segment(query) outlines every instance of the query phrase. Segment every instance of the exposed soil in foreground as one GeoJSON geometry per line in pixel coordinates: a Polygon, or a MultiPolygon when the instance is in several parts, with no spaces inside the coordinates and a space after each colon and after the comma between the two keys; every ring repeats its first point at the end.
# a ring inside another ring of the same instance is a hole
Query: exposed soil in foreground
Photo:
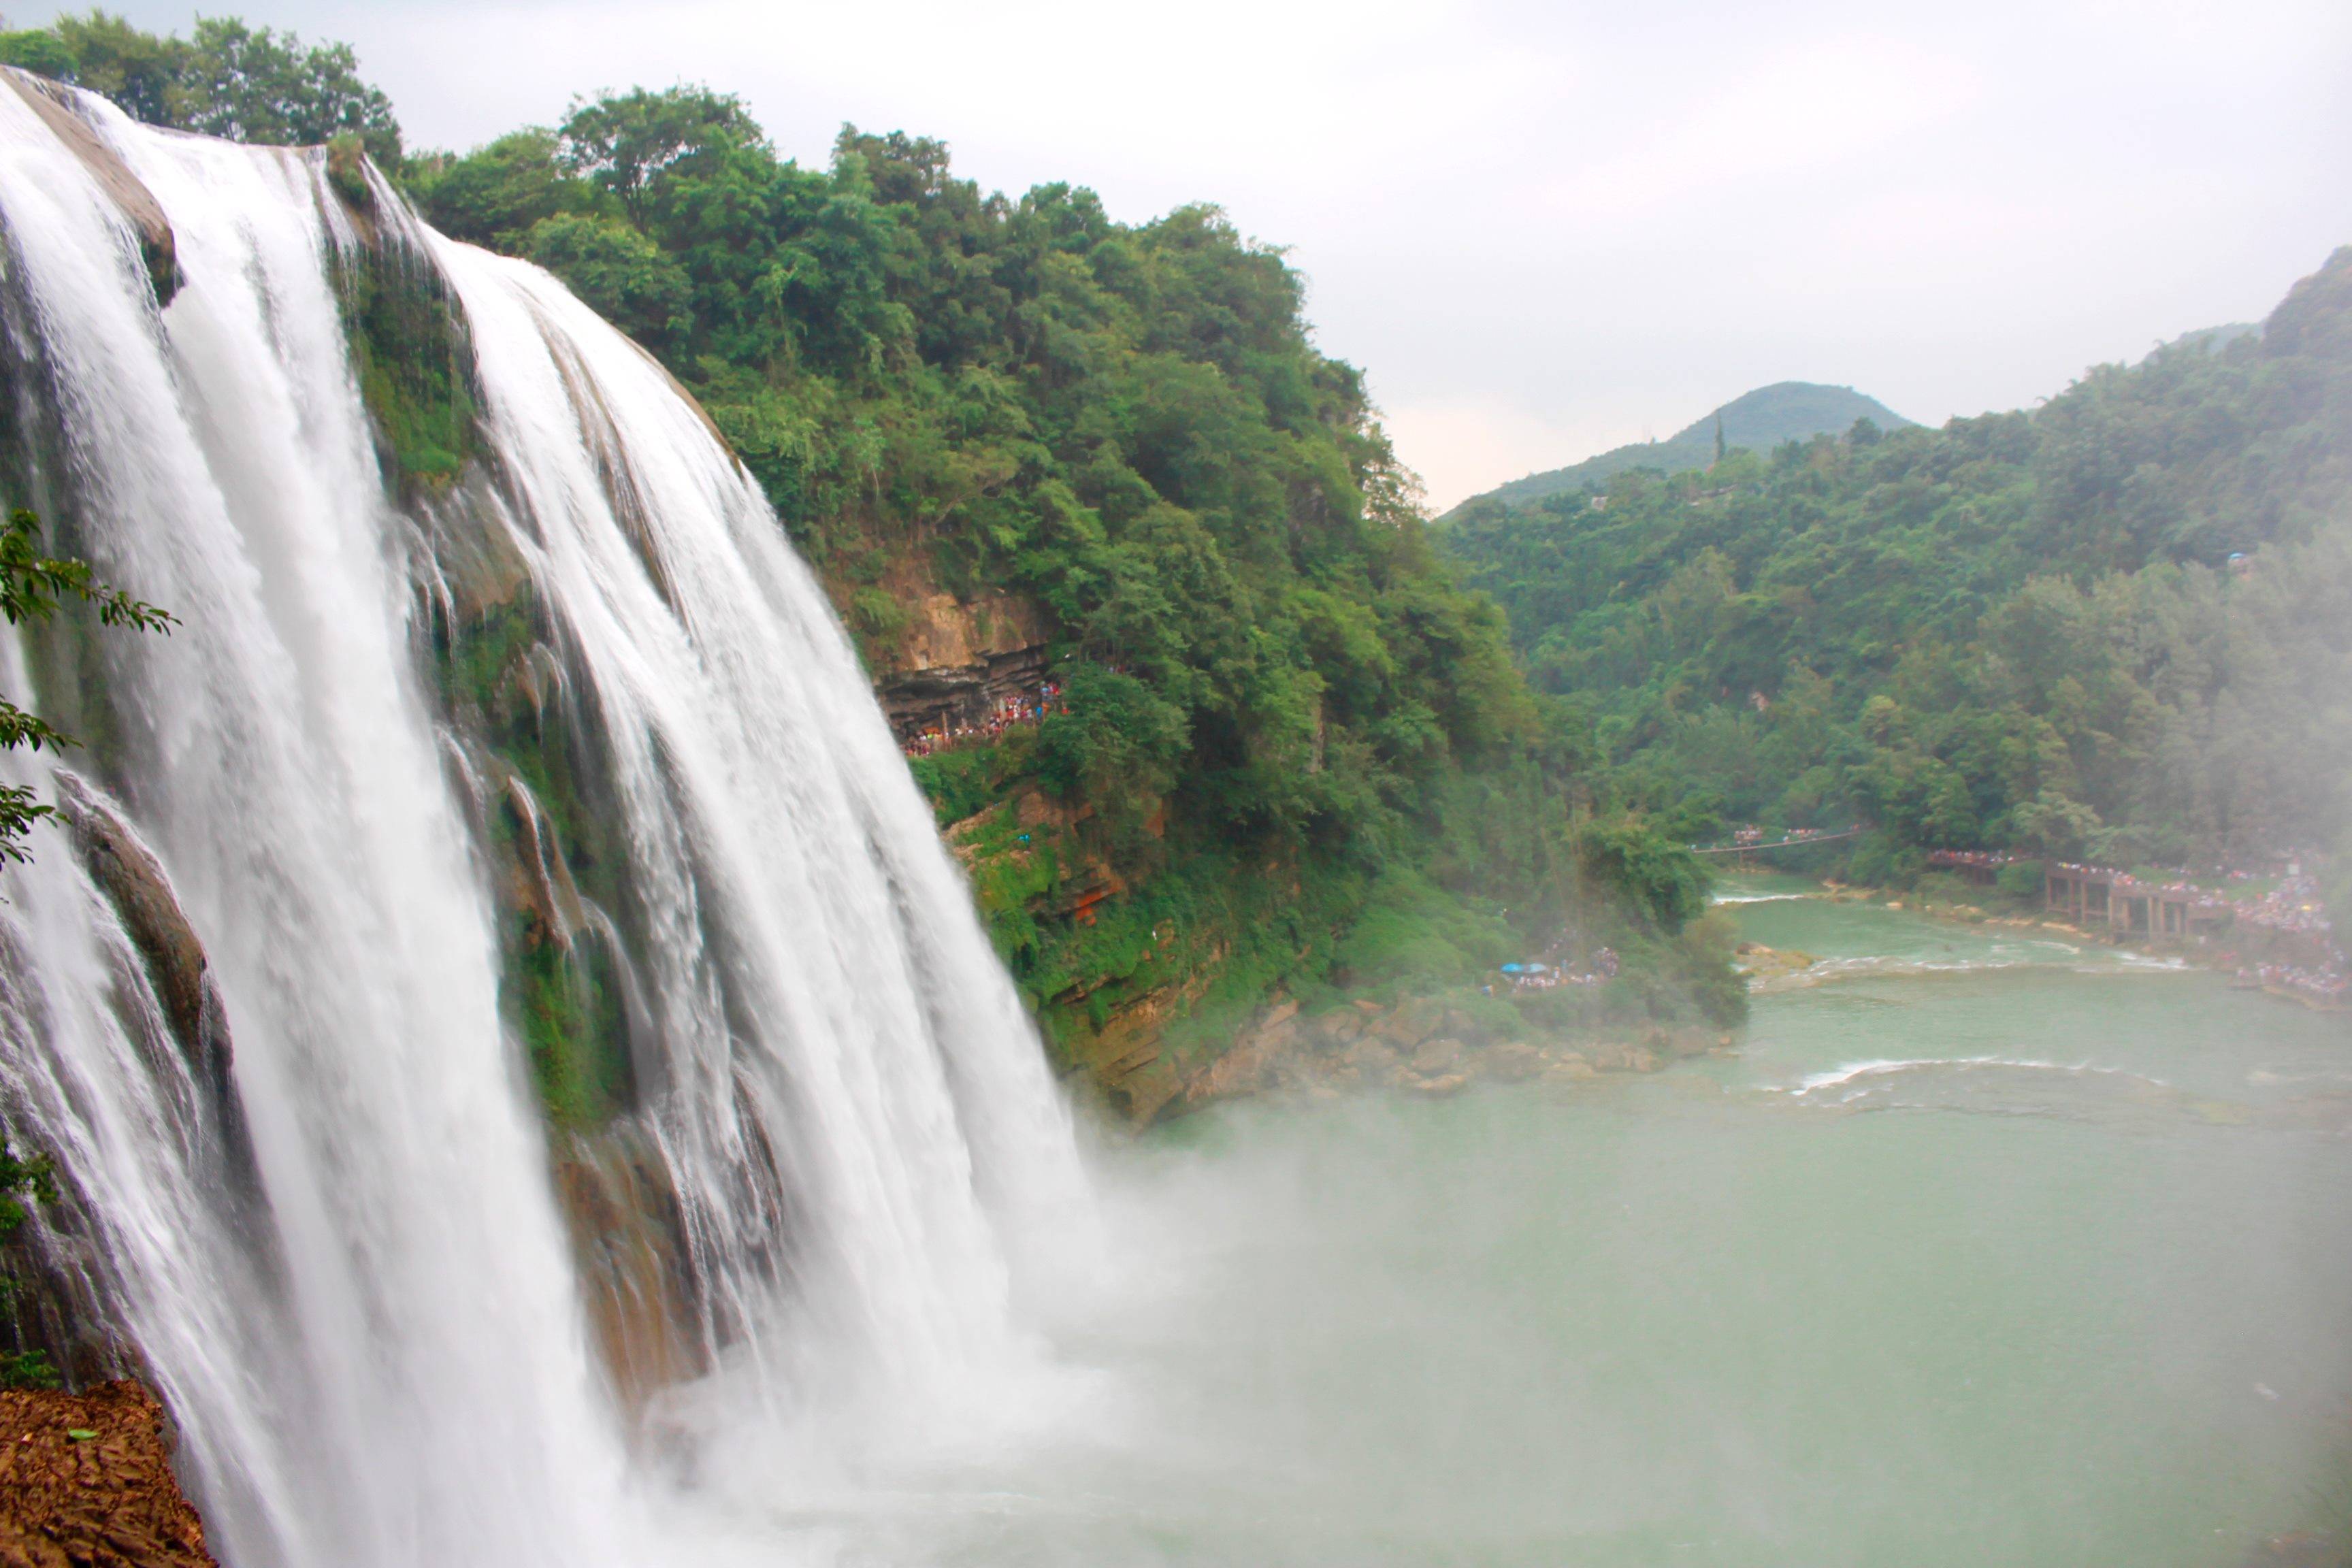
{"type": "Polygon", "coordinates": [[[149,1392],[134,1381],[107,1383],[79,1395],[50,1391],[0,1391],[0,1568],[217,1568],[205,1543],[202,1521],[181,1490],[170,1464],[163,1410],[149,1392]]]}

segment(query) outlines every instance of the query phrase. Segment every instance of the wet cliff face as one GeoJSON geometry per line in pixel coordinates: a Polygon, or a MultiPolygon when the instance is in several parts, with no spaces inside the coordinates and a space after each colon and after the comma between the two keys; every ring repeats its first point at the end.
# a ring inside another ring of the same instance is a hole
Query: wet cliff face
{"type": "Polygon", "coordinates": [[[719,1344],[698,1281],[682,1205],[646,1113],[666,1081],[645,1002],[633,993],[628,952],[645,940],[646,913],[633,898],[612,753],[576,648],[568,646],[507,524],[502,481],[477,423],[482,412],[467,321],[439,271],[398,228],[373,223],[374,202],[352,204],[359,243],[343,252],[337,279],[382,464],[415,534],[412,574],[429,689],[448,735],[499,928],[502,1004],[546,1125],[555,1187],[596,1349],[614,1390],[633,1408],[669,1384],[701,1373],[719,1344]]]}
{"type": "Polygon", "coordinates": [[[70,90],[47,79],[12,68],[0,68],[0,84],[16,92],[76,157],[133,231],[158,306],[168,305],[181,285],[174,234],[159,201],[82,117],[70,90]]]}
{"type": "MultiPolygon", "coordinates": [[[[629,907],[605,752],[568,656],[499,514],[498,478],[478,429],[481,401],[464,312],[414,230],[364,168],[329,169],[323,184],[348,223],[329,266],[389,499],[408,522],[420,664],[447,733],[499,921],[503,1003],[549,1127],[551,1153],[594,1328],[615,1385],[632,1401],[701,1368],[709,1347],[682,1235],[678,1200],[638,1118],[649,1082],[640,1077],[643,1018],[632,1019],[617,963],[629,907]]],[[[47,710],[87,742],[76,762],[91,776],[60,773],[58,807],[70,844],[131,940],[116,1009],[155,1061],[177,1058],[194,1092],[177,1097],[180,1135],[215,1169],[218,1188],[257,1212],[241,1228],[250,1239],[267,1235],[252,1147],[232,1078],[234,1044],[208,955],[160,859],[134,826],[137,778],[124,771],[106,649],[89,617],[69,611],[31,638],[32,675],[47,710]]],[[[0,1255],[13,1280],[5,1349],[39,1352],[77,1384],[139,1371],[80,1183],[60,1167],[57,1197],[0,1255]]],[[[0,395],[0,492],[50,517],[55,547],[77,552],[80,484],[28,323],[18,321],[0,395]]],[[[136,235],[159,310],[181,287],[176,241],[161,205],[56,86],[0,68],[0,89],[18,93],[83,164],[136,235]]]]}

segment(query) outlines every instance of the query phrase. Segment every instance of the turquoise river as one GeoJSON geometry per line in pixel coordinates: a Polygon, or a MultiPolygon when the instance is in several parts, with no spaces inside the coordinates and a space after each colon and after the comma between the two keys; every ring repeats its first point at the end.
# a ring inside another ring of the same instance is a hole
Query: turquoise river
{"type": "Polygon", "coordinates": [[[938,1453],[813,1504],[790,1525],[832,1538],[848,1560],[1006,1565],[1670,1564],[2204,1568],[2280,1561],[2274,1537],[2352,1523],[2352,1026],[2188,970],[2018,927],[1969,926],[1825,897],[1793,879],[1727,891],[1747,937],[1825,961],[1760,993],[1737,1050],[1640,1079],[1481,1089],[1451,1100],[1244,1102],[1094,1156],[1129,1276],[1118,1300],[1074,1306],[1055,1359],[1076,1367],[1063,1407],[975,1449],[938,1453]]]}

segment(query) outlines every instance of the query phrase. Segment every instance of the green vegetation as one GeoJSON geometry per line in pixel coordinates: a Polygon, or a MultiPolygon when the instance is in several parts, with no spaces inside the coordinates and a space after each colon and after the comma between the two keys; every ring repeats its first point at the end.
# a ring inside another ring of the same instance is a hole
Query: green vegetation
{"type": "MultiPolygon", "coordinates": [[[[100,625],[166,633],[173,621],[169,614],[98,580],[86,561],[44,555],[39,546],[40,521],[33,512],[19,509],[0,528],[0,613],[11,626],[50,621],[68,599],[90,606],[100,625]]],[[[24,843],[35,821],[53,812],[28,785],[0,784],[0,865],[30,858],[24,843]]],[[[76,742],[47,721],[0,695],[0,749],[60,750],[76,742]]],[[[0,1207],[0,1234],[4,1234],[6,1210],[0,1207]]]]}
{"type": "MultiPolygon", "coordinates": [[[[461,317],[438,270],[394,246],[377,244],[339,256],[335,279],[360,389],[376,433],[379,457],[395,485],[409,492],[446,490],[477,450],[476,422],[479,403],[461,317]]],[[[357,197],[373,200],[363,182],[357,186],[357,197]]],[[[338,184],[347,201],[355,195],[338,184]]]]}
{"type": "Polygon", "coordinates": [[[2001,847],[2122,864],[2214,864],[2342,847],[2352,815],[2352,249],[2294,288],[2258,335],[2191,336],[2132,366],[2102,366],[2037,409],[1887,433],[1869,426],[1760,454],[1734,450],[1706,472],[1633,474],[1518,509],[1486,500],[1459,512],[1444,541],[1468,577],[1505,604],[1533,683],[1591,718],[1608,789],[1685,840],[1717,836],[1729,824],[1876,826],[1852,854],[1852,874],[1880,882],[1916,877],[1930,847],[2001,847]]]}
{"type": "Polygon", "coordinates": [[[551,1122],[567,1130],[592,1129],[630,1104],[635,1091],[619,973],[602,934],[591,928],[590,909],[622,910],[625,849],[616,841],[615,815],[600,792],[607,771],[594,734],[571,704],[549,700],[546,672],[555,656],[538,600],[519,571],[502,578],[482,570],[465,582],[447,618],[435,626],[436,687],[454,719],[492,758],[487,834],[502,955],[503,999],[523,1045],[534,1089],[551,1122]],[[504,595],[487,602],[473,597],[487,586],[504,595]]]}
{"type": "Polygon", "coordinates": [[[60,17],[47,28],[0,33],[0,61],[100,92],[139,121],[238,141],[286,145],[325,143],[343,133],[355,137],[382,166],[397,167],[401,153],[400,131],[386,95],[359,79],[354,51],[341,43],[305,48],[298,36],[226,18],[198,18],[192,37],[161,37],[140,30],[122,18],[95,9],[86,16],[60,17]]]}
{"type": "Polygon", "coordinates": [[[1864,418],[1884,431],[1906,427],[1911,424],[1882,404],[1850,388],[1786,381],[1750,391],[1715,410],[1664,440],[1625,445],[1567,468],[1528,475],[1461,504],[1443,522],[1488,500],[1522,508],[1556,494],[1576,494],[1629,470],[1646,468],[1670,473],[1709,468],[1730,447],[1766,451],[1790,440],[1804,441],[1817,435],[1841,433],[1864,418]]]}
{"type": "MultiPolygon", "coordinates": [[[[54,1204],[58,1196],[55,1170],[47,1156],[21,1157],[14,1148],[0,1145],[0,1247],[11,1241],[30,1216],[26,1199],[54,1204]]],[[[39,1350],[0,1351],[0,1388],[55,1388],[61,1385],[61,1374],[48,1357],[39,1350]]],[[[0,1309],[12,1305],[18,1287],[14,1278],[0,1274],[0,1309]]]]}
{"type": "Polygon", "coordinates": [[[1410,478],[1396,463],[1354,370],[1315,351],[1300,312],[1302,283],[1273,249],[1244,241],[1214,208],[1189,207],[1141,226],[1112,221],[1090,192],[1052,184],[1010,199],[954,178],[940,142],[844,130],[823,172],[781,158],[731,98],[677,89],[609,95],[580,106],[561,127],[520,130],[467,156],[419,157],[404,176],[425,216],[446,233],[539,261],[656,353],[703,402],[828,583],[870,662],[886,670],[905,614],[882,579],[1018,593],[1047,614],[1067,710],[997,746],[917,764],[945,823],[960,822],[982,905],[1014,972],[1066,1044],[1099,1029],[1117,1007],[1164,987],[1203,997],[1349,973],[1370,946],[1341,940],[1368,910],[1469,962],[1424,897],[1388,909],[1386,890],[1412,883],[1461,910],[1475,898],[1507,899],[1517,922],[1473,949],[1478,964],[1519,950],[1577,896],[1585,864],[1566,848],[1578,801],[1566,776],[1531,765],[1549,731],[1511,662],[1499,614],[1456,585],[1425,542],[1410,478]],[[1458,791],[1507,773],[1523,781],[1486,803],[1553,852],[1541,864],[1510,868],[1444,821],[1458,791]],[[1512,871],[1548,879],[1516,895],[1497,890],[1512,871]]]}

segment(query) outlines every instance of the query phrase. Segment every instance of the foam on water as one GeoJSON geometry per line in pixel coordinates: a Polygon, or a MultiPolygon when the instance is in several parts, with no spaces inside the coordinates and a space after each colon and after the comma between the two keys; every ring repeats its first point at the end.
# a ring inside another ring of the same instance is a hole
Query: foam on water
{"type": "Polygon", "coordinates": [[[2082,950],[2056,942],[2037,942],[2025,950],[2000,945],[1979,956],[1946,958],[1882,954],[1853,955],[1822,959],[1806,967],[1763,980],[1752,988],[1759,993],[1796,990],[1862,979],[1955,977],[2009,971],[2057,970],[2095,977],[2187,973],[2191,967],[2180,960],[2119,952],[2085,958],[2082,950]]]}
{"type": "Polygon", "coordinates": [[[1990,1056],[1868,1060],[1808,1075],[1794,1085],[1766,1086],[1766,1091],[1801,1096],[1901,1074],[1994,1068],[2076,1076],[2100,1074],[2133,1077],[2160,1087],[2169,1087],[2158,1079],[2090,1062],[2065,1064],[2039,1059],[1990,1056]]]}

